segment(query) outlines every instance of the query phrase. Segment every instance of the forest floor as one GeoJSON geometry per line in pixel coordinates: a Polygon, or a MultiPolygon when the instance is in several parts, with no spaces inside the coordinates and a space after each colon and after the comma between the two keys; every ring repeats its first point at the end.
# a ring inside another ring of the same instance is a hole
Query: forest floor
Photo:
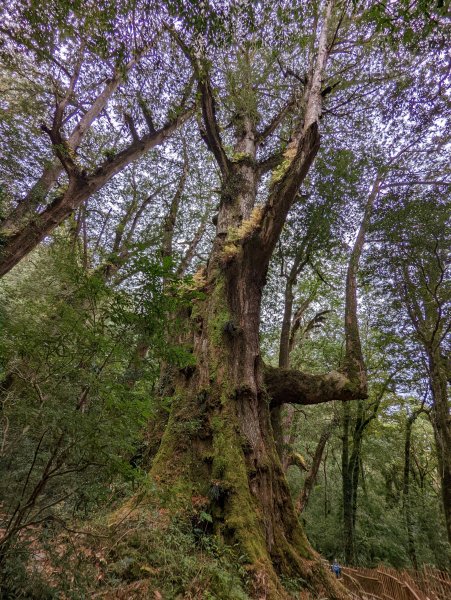
{"type": "MultiPolygon", "coordinates": [[[[123,525],[107,536],[105,525],[97,525],[82,531],[68,530],[53,537],[50,527],[47,542],[42,542],[42,532],[30,531],[27,535],[28,558],[26,571],[31,591],[29,598],[89,598],[127,600],[251,600],[245,567],[233,553],[222,547],[210,536],[199,535],[195,538],[189,533],[171,523],[164,511],[153,514],[153,521],[138,519],[123,525]]],[[[380,566],[374,569],[344,567],[340,581],[355,599],[374,600],[449,600],[451,596],[451,576],[431,567],[424,567],[418,572],[380,566]]],[[[283,581],[293,599],[316,600],[296,581],[283,581]]]]}

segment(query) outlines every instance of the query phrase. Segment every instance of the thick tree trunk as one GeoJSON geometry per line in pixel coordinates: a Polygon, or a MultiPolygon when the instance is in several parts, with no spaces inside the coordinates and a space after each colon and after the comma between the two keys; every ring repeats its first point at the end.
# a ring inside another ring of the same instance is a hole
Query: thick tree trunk
{"type": "MultiPolygon", "coordinates": [[[[191,319],[194,329],[193,353],[196,360],[196,369],[178,376],[169,421],[150,473],[168,495],[174,508],[183,511],[189,519],[195,518],[194,498],[202,499],[203,511],[211,514],[214,533],[235,546],[246,558],[258,594],[275,599],[287,598],[278,574],[307,579],[319,598],[322,593],[333,599],[347,596],[333,580],[309,545],[296,515],[274,441],[270,413],[270,398],[265,388],[265,376],[269,374],[261,362],[259,343],[261,298],[271,254],[292,201],[316,153],[318,141],[316,126],[308,130],[298,149],[298,160],[280,182],[276,181],[265,207],[250,209],[255,201],[257,181],[252,161],[255,150],[252,128],[245,122],[238,152],[250,157],[235,163],[229,162],[219,144],[214,126],[210,131],[211,143],[220,157],[223,173],[223,195],[218,215],[217,233],[207,267],[198,281],[206,298],[193,304],[191,319]]],[[[286,387],[272,370],[272,387],[276,407],[286,395],[286,387]]],[[[319,381],[307,379],[300,387],[306,395],[312,386],[315,395],[319,381]]],[[[214,111],[206,91],[204,112],[214,111]]]]}
{"type": "MultiPolygon", "coordinates": [[[[280,574],[307,579],[316,597],[347,598],[347,593],[333,579],[309,545],[296,516],[275,443],[271,425],[270,402],[275,408],[287,400],[286,374],[295,383],[303,401],[322,396],[323,382],[320,378],[303,377],[286,370],[278,376],[276,370],[264,370],[259,347],[259,327],[262,292],[270,259],[289,211],[319,147],[318,121],[321,110],[322,75],[327,58],[327,32],[333,4],[329,2],[326,7],[311,83],[307,88],[305,110],[284,152],[282,162],[272,176],[265,205],[256,207],[257,188],[261,174],[256,158],[257,145],[262,140],[250,115],[238,113],[234,159],[229,158],[221,139],[221,130],[216,118],[215,97],[208,71],[208,61],[203,62],[185,46],[185,51],[193,64],[198,81],[204,125],[203,136],[220,169],[222,181],[222,192],[217,221],[216,236],[202,283],[200,273],[197,279],[206,299],[193,303],[191,318],[194,330],[193,352],[197,368],[178,375],[169,421],[151,471],[174,509],[193,520],[199,503],[210,514],[215,534],[234,545],[246,559],[258,597],[281,599],[289,597],[281,585],[280,574]]],[[[335,374],[326,378],[326,395],[350,385],[346,377],[335,374]]],[[[294,402],[299,402],[299,395],[293,392],[294,402]]]]}
{"type": "Polygon", "coordinates": [[[258,338],[261,295],[265,277],[251,255],[247,259],[222,268],[218,256],[211,258],[206,275],[205,291],[209,297],[193,309],[192,319],[196,327],[194,346],[197,366],[193,374],[179,377],[169,422],[151,472],[156,481],[167,490],[173,490],[173,501],[186,510],[194,496],[206,499],[203,510],[212,514],[215,533],[226,541],[237,545],[246,557],[258,591],[266,593],[268,598],[285,598],[277,574],[307,577],[319,595],[327,590],[328,598],[344,597],[312,551],[297,519],[273,439],[268,398],[264,389],[264,373],[260,355],[258,338]]]}

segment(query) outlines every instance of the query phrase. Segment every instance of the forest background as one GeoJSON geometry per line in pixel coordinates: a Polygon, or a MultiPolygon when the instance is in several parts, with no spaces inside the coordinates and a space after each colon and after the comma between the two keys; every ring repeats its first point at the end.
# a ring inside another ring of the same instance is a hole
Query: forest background
{"type": "Polygon", "coordinates": [[[3,598],[110,597],[117,592],[144,598],[293,598],[301,589],[345,599],[347,593],[329,577],[317,555],[349,565],[411,567],[431,564],[446,572],[451,566],[451,416],[449,403],[451,302],[450,267],[450,104],[449,5],[439,1],[220,2],[121,0],[98,2],[17,0],[0,8],[0,469],[0,590],[3,598]]]}

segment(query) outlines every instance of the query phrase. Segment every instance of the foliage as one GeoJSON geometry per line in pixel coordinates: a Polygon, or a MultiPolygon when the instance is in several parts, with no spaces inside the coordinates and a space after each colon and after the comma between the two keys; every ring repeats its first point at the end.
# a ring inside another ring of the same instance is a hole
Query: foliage
{"type": "Polygon", "coordinates": [[[124,290],[107,288],[98,274],[85,273],[64,236],[49,248],[43,248],[34,264],[24,264],[20,273],[2,280],[2,328],[0,342],[2,385],[2,416],[1,461],[4,476],[1,483],[2,523],[6,531],[2,540],[4,548],[26,527],[54,520],[64,523],[68,516],[87,515],[114,496],[125,494],[132,483],[142,477],[140,470],[131,464],[131,460],[142,440],[147,422],[155,410],[154,389],[162,358],[182,365],[190,358],[179,349],[168,346],[164,336],[168,332],[167,316],[179,303],[176,297],[162,294],[162,275],[169,274],[167,267],[148,262],[141,266],[142,277],[136,281],[133,297],[124,290]],[[148,352],[138,374],[133,369],[137,344],[142,339],[146,340],[148,352]]]}
{"type": "MultiPolygon", "coordinates": [[[[447,3],[428,0],[389,2],[334,2],[326,40],[328,58],[317,91],[320,149],[287,215],[279,214],[270,192],[283,181],[295,159],[294,140],[302,133],[326,1],[226,2],[105,0],[101,2],[16,0],[0,9],[0,258],[18,231],[28,233],[34,249],[0,281],[0,469],[0,570],[4,597],[86,597],[95,592],[127,592],[129,585],[168,598],[251,598],[246,556],[211,532],[230,531],[206,508],[182,521],[166,518],[163,503],[124,523],[110,539],[101,519],[151,485],[145,469],[159,446],[171,408],[181,407],[172,429],[173,443],[206,450],[203,468],[213,477],[212,492],[219,494],[221,480],[233,505],[232,524],[240,525],[245,546],[263,548],[264,534],[259,539],[242,524],[261,524],[250,491],[261,474],[279,471],[267,456],[258,468],[244,463],[252,446],[237,433],[241,424],[225,409],[250,391],[243,387],[235,396],[199,394],[187,401],[176,388],[182,378],[187,390],[204,377],[195,360],[214,352],[205,386],[224,377],[225,352],[243,333],[225,303],[236,266],[272,217],[282,229],[265,280],[261,314],[243,315],[259,327],[263,360],[277,365],[287,298],[297,319],[290,349],[290,367],[318,375],[345,367],[345,278],[350,253],[372,185],[379,184],[358,280],[360,334],[368,374],[369,398],[346,406],[352,432],[367,418],[361,439],[348,434],[349,450],[357,452],[356,563],[373,566],[381,561],[399,568],[410,565],[406,505],[411,506],[417,561],[449,569],[434,421],[434,398],[430,391],[430,348],[439,356],[441,374],[449,375],[450,280],[449,275],[449,62],[446,55],[447,3]],[[77,205],[76,194],[65,219],[56,218],[60,200],[73,188],[111,168],[112,177],[77,205]],[[188,121],[163,135],[161,144],[143,153],[141,141],[189,107],[188,121]],[[409,498],[405,489],[405,435],[413,413],[409,498]],[[99,519],[108,542],[76,536],[94,518],[99,519]],[[252,206],[241,207],[251,177],[259,180],[252,206]],[[116,161],[137,146],[132,162],[120,166],[116,161]],[[72,159],[78,171],[75,186],[65,159],[72,159]],[[198,307],[207,300],[217,303],[207,316],[198,307]],[[40,236],[36,230],[50,212],[49,228],[40,236]],[[199,343],[202,331],[209,330],[209,348],[199,343]],[[220,265],[208,258],[220,246],[220,265]],[[53,564],[51,575],[40,569],[44,561],[53,564]],[[85,124],[77,142],[71,137],[85,124]]],[[[290,425],[290,443],[310,467],[323,432],[332,427],[308,505],[301,516],[312,544],[326,557],[343,559],[343,501],[344,406],[335,403],[296,409],[290,425]]],[[[182,472],[187,465],[169,452],[159,456],[161,472],[182,472]]],[[[307,477],[294,466],[287,471],[293,499],[297,500],[307,477]]],[[[287,592],[296,594],[309,583],[297,576],[280,578],[287,592]]],[[[176,486],[165,493],[177,499],[176,486]]],[[[183,479],[185,496],[192,491],[183,479]]]]}
{"type": "Polygon", "coordinates": [[[173,522],[161,531],[154,530],[144,521],[141,525],[137,522],[134,532],[127,533],[114,548],[109,558],[111,563],[108,569],[106,583],[112,585],[149,576],[154,587],[159,590],[164,598],[173,599],[182,596],[188,598],[201,598],[205,600],[225,600],[232,597],[242,600],[249,598],[242,584],[246,579],[246,573],[235,553],[201,528],[188,526],[179,522],[173,522]],[[165,538],[162,542],[162,532],[165,538]]]}

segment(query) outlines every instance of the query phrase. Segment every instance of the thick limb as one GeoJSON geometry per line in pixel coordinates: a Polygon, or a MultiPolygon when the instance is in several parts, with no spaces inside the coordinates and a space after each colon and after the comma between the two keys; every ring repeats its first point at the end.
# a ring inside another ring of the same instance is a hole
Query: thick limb
{"type": "Polygon", "coordinates": [[[332,371],[328,373],[319,375],[304,373],[294,369],[284,369],[265,366],[264,371],[264,380],[267,392],[270,398],[271,406],[275,407],[285,403],[307,405],[313,405],[338,400],[344,401],[367,398],[366,386],[359,380],[353,381],[344,374],[337,371],[332,371]]]}

